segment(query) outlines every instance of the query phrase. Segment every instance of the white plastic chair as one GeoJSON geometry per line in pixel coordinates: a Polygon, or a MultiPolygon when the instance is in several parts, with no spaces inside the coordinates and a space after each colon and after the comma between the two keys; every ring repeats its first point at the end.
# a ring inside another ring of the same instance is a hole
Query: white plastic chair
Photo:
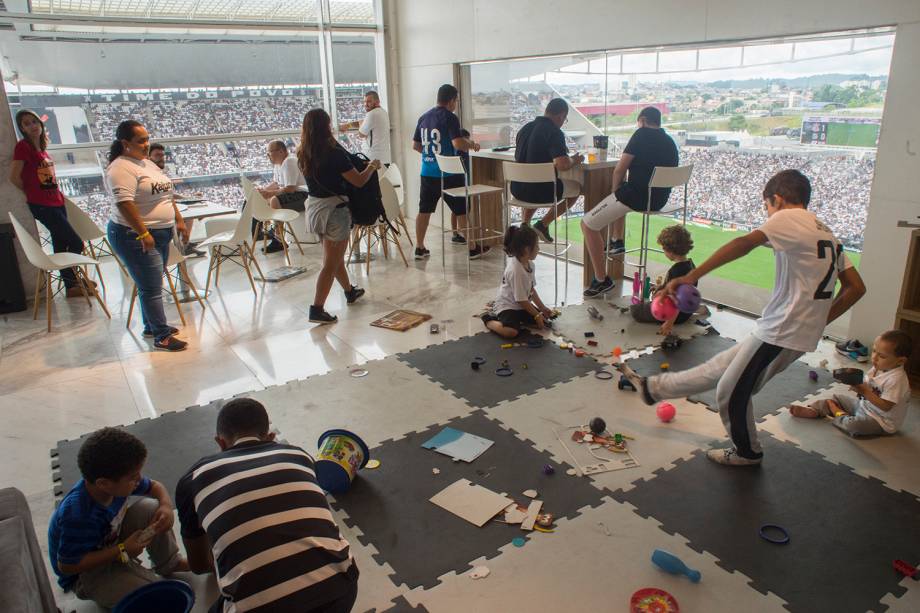
{"type": "Polygon", "coordinates": [[[414,245],[402,211],[405,197],[405,190],[401,173],[399,168],[396,163],[391,163],[382,177],[388,179],[394,188],[396,193],[399,212],[397,218],[391,218],[391,221],[403,229],[410,243],[410,247],[414,245]]]}
{"type": "Polygon", "coordinates": [[[243,185],[247,203],[252,205],[251,216],[258,222],[256,230],[253,234],[253,243],[255,245],[258,227],[261,226],[263,238],[263,252],[267,244],[268,236],[268,224],[277,223],[281,225],[283,235],[277,238],[282,242],[285,259],[289,266],[291,263],[284,234],[289,233],[303,256],[304,253],[299,241],[290,224],[300,216],[299,212],[287,209],[273,209],[248,178],[241,176],[241,181],[243,185]]]}
{"type": "MultiPolygon", "coordinates": [[[[510,226],[510,207],[514,206],[526,209],[550,208],[563,204],[565,200],[556,181],[557,177],[554,164],[550,162],[544,163],[522,163],[506,161],[502,163],[504,184],[503,199],[504,231],[510,226]],[[554,187],[554,202],[548,203],[535,203],[522,200],[513,196],[511,192],[511,181],[521,183],[552,183],[554,187]]],[[[558,270],[559,256],[563,254],[565,266],[564,296],[568,296],[568,251],[571,246],[568,235],[568,208],[563,215],[565,231],[565,246],[563,250],[559,250],[558,220],[559,216],[554,217],[553,225],[554,293],[554,305],[558,305],[558,270]]]]}
{"type": "MultiPolygon", "coordinates": [[[[175,286],[181,279],[185,281],[203,310],[205,309],[205,305],[185,267],[187,257],[180,252],[174,241],[170,241],[168,259],[164,268],[164,275],[166,279],[178,313],[183,326],[185,326],[186,322],[175,286]],[[169,271],[172,266],[173,271],[169,271]]],[[[126,327],[130,328],[135,303],[137,296],[137,288],[134,284],[131,296],[127,318],[126,327]]]]}
{"type": "MultiPolygon", "coordinates": [[[[380,186],[383,204],[387,218],[391,223],[395,224],[400,211],[397,195],[397,191],[390,181],[385,177],[380,180],[380,186]]],[[[379,225],[380,230],[383,234],[382,240],[383,242],[385,256],[387,252],[387,243],[391,242],[395,244],[403,260],[406,267],[408,267],[408,263],[399,240],[398,234],[394,234],[393,229],[385,222],[379,225]]]]}
{"type": "MultiPolygon", "coordinates": [[[[448,196],[462,198],[467,202],[467,227],[457,229],[462,230],[469,243],[471,239],[471,230],[478,232],[482,230],[481,195],[501,191],[501,187],[479,184],[469,185],[469,178],[460,156],[443,156],[439,154],[435,154],[439,169],[444,173],[463,175],[464,187],[444,189],[444,179],[442,174],[441,181],[442,198],[448,196]],[[477,208],[476,225],[471,225],[471,202],[475,196],[477,208]]],[[[450,227],[445,225],[445,206],[441,206],[442,268],[446,267],[446,255],[445,234],[452,231],[450,227]]],[[[470,262],[468,253],[468,275],[470,272],[470,262]]],[[[479,239],[485,239],[485,236],[480,236],[479,239]]],[[[496,235],[501,236],[500,233],[495,232],[496,235]]]]}
{"type": "Polygon", "coordinates": [[[99,261],[80,254],[66,253],[46,254],[38,242],[30,235],[13,214],[9,212],[9,216],[26,257],[32,265],[38,269],[34,302],[33,320],[37,319],[41,289],[44,285],[45,293],[47,320],[47,331],[51,332],[52,272],[57,273],[64,268],[73,268],[75,274],[82,286],[87,303],[91,307],[89,292],[93,294],[106,315],[111,320],[110,314],[104,302],[96,289],[88,280],[82,266],[95,265],[98,271],[99,261]]]}
{"type": "Polygon", "coordinates": [[[664,253],[661,249],[650,246],[649,234],[650,230],[650,217],[654,215],[669,215],[679,211],[683,213],[682,225],[686,225],[687,215],[688,184],[692,174],[693,164],[684,166],[670,167],[655,167],[649,182],[647,208],[644,212],[640,211],[642,218],[642,222],[639,247],[627,250],[616,256],[623,255],[625,265],[635,266],[640,274],[640,279],[646,279],[648,254],[651,250],[658,253],[664,253]],[[683,198],[679,203],[672,205],[666,204],[663,208],[656,211],[651,210],[652,188],[674,188],[683,186],[683,198]],[[626,260],[626,254],[639,251],[639,258],[636,262],[626,260]]]}
{"type": "MultiPolygon", "coordinates": [[[[84,243],[84,254],[94,259],[98,259],[102,255],[111,255],[121,268],[123,267],[107,239],[107,235],[81,207],[68,198],[65,198],[65,207],[68,221],[73,229],[84,243]],[[97,254],[97,248],[93,241],[101,241],[102,245],[98,248],[99,254],[97,254]]],[[[106,291],[104,279],[99,268],[99,279],[104,292],[106,291]]]]}
{"type": "Polygon", "coordinates": [[[212,273],[215,272],[215,285],[218,285],[221,262],[230,261],[243,267],[250,282],[253,292],[257,295],[256,289],[249,265],[250,261],[255,267],[264,283],[264,276],[254,255],[252,247],[249,242],[252,237],[250,231],[253,205],[252,192],[257,194],[251,182],[245,180],[244,185],[246,201],[235,229],[231,232],[223,232],[210,237],[198,244],[198,248],[208,248],[211,254],[205,288],[205,294],[208,290],[212,273]],[[237,256],[240,261],[231,260],[237,256]]]}

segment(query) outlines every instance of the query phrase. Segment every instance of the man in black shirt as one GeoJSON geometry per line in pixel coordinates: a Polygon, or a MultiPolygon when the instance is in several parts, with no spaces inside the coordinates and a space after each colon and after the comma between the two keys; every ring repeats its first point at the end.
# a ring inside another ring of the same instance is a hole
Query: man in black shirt
{"type": "Polygon", "coordinates": [[[333,518],[323,490],[316,481],[314,461],[303,449],[274,441],[265,407],[253,399],[237,398],[224,405],[217,416],[217,442],[222,452],[199,460],[177,484],[176,503],[190,569],[197,573],[216,571],[221,600],[211,610],[297,611],[307,613],[348,613],[356,600],[358,572],[349,548],[333,518]]]}
{"type": "MultiPolygon", "coordinates": [[[[569,157],[564,135],[561,128],[567,120],[568,104],[562,98],[555,98],[547,104],[544,115],[536,118],[521,128],[516,137],[515,161],[522,163],[553,163],[556,171],[564,171],[583,161],[583,157],[579,154],[569,157]]],[[[530,203],[546,203],[550,208],[546,215],[532,227],[547,243],[552,243],[553,239],[548,230],[548,226],[558,216],[574,204],[580,192],[580,186],[576,181],[556,178],[555,183],[527,183],[511,182],[511,192],[514,197],[530,203]],[[565,202],[555,207],[551,204],[565,197],[565,202]]],[[[525,208],[522,221],[529,224],[536,211],[534,208],[525,208]]]]}
{"type": "MultiPolygon", "coordinates": [[[[648,186],[655,166],[676,167],[678,163],[678,151],[674,142],[661,126],[661,113],[656,107],[646,107],[639,114],[637,120],[638,127],[627,144],[613,174],[613,193],[602,201],[584,216],[581,223],[586,247],[589,253],[594,272],[594,278],[584,293],[584,297],[595,297],[611,290],[615,284],[606,273],[603,232],[608,226],[626,215],[630,211],[646,211],[648,207],[648,186]]],[[[664,207],[670,195],[670,188],[653,188],[650,211],[657,211],[664,207]]],[[[624,252],[623,236],[615,238],[610,246],[611,254],[624,252]]]]}

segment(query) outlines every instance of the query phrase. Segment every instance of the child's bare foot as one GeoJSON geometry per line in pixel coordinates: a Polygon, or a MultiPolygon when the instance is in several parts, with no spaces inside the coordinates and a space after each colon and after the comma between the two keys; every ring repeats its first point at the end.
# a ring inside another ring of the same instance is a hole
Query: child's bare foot
{"type": "Polygon", "coordinates": [[[792,405],[789,407],[789,411],[794,417],[814,419],[820,417],[820,414],[812,407],[800,405],[792,405]]]}

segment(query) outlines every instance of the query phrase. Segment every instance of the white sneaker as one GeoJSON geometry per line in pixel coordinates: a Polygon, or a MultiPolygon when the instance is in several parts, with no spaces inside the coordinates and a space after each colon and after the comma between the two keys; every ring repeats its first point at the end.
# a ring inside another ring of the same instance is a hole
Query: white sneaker
{"type": "Polygon", "coordinates": [[[752,466],[761,464],[762,458],[752,459],[741,457],[734,448],[725,448],[723,449],[714,449],[708,450],[706,454],[708,459],[716,463],[729,466],[752,466]]]}

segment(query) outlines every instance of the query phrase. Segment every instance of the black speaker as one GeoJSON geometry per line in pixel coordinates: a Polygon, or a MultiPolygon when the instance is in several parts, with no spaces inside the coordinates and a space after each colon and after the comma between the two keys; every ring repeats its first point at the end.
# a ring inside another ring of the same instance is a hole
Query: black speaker
{"type": "Polygon", "coordinates": [[[20,312],[26,309],[25,294],[15,249],[15,236],[13,227],[11,223],[1,223],[0,228],[0,313],[20,312]]]}

